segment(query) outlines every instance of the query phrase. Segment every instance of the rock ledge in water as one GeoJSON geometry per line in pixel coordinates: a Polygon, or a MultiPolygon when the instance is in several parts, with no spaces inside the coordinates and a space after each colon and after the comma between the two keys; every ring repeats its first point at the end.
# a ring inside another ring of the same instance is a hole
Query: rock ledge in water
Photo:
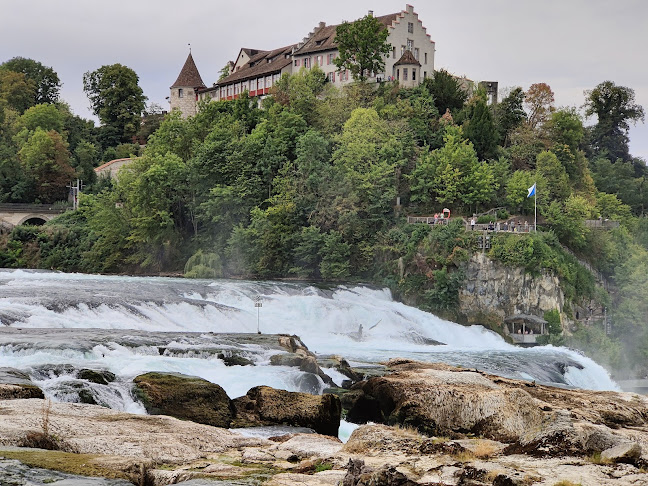
{"type": "Polygon", "coordinates": [[[231,402],[223,388],[219,386],[201,378],[171,373],[147,373],[134,378],[134,393],[143,403],[148,413],[156,415],[166,415],[199,423],[219,427],[228,428],[233,420],[235,412],[231,402]]]}

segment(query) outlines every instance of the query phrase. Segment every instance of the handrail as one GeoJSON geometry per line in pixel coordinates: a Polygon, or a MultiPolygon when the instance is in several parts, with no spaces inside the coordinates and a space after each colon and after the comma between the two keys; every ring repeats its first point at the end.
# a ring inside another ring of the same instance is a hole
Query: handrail
{"type": "Polygon", "coordinates": [[[73,208],[69,207],[55,207],[54,205],[42,204],[13,203],[12,203],[0,203],[0,211],[9,212],[49,212],[62,213],[73,208]]]}

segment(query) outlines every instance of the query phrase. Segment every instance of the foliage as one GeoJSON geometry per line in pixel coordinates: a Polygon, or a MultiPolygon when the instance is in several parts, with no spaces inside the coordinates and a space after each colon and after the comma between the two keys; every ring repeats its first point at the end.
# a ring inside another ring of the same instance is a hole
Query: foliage
{"type": "Polygon", "coordinates": [[[508,146],[510,143],[510,132],[522,124],[528,118],[524,110],[523,105],[525,95],[521,87],[515,87],[497,106],[495,110],[501,145],[508,146]]]}
{"type": "Polygon", "coordinates": [[[424,87],[426,88],[434,100],[435,105],[439,114],[444,114],[448,109],[451,113],[455,113],[462,109],[468,97],[467,93],[461,86],[457,79],[452,75],[443,69],[434,72],[433,76],[426,78],[423,82],[424,87]]]}
{"type": "Polygon", "coordinates": [[[372,15],[368,15],[352,23],[344,22],[336,27],[335,41],[340,55],[333,60],[338,71],[349,70],[355,79],[364,82],[368,76],[384,71],[385,62],[383,58],[391,52],[391,46],[387,41],[388,31],[382,23],[372,15]]]}
{"type": "Polygon", "coordinates": [[[554,111],[553,105],[554,101],[554,94],[550,87],[545,83],[537,83],[530,86],[529,90],[525,94],[525,99],[524,103],[527,108],[527,123],[529,127],[533,129],[542,125],[549,117],[550,113],[554,111]]]}
{"type": "Polygon", "coordinates": [[[83,84],[84,90],[90,101],[93,112],[98,117],[102,124],[103,138],[107,145],[114,146],[121,142],[130,142],[132,138],[138,131],[146,98],[138,84],[139,78],[133,70],[120,64],[105,65],[92,72],[86,72],[83,77],[83,84]]]}
{"type": "Polygon", "coordinates": [[[200,249],[192,255],[186,263],[184,269],[184,275],[188,278],[218,278],[222,276],[222,265],[220,257],[214,253],[205,253],[200,249]]]}
{"type": "Polygon", "coordinates": [[[545,312],[543,317],[547,322],[547,326],[549,334],[553,335],[557,335],[562,334],[563,330],[561,322],[560,311],[556,309],[545,312]]]}
{"type": "Polygon", "coordinates": [[[45,66],[39,62],[31,59],[20,57],[15,57],[3,63],[0,68],[15,72],[24,74],[26,80],[30,81],[35,88],[34,97],[32,105],[39,104],[52,104],[58,102],[61,82],[56,72],[50,67],[45,66]]]}
{"type": "Polygon", "coordinates": [[[586,100],[585,105],[585,116],[597,115],[597,123],[590,132],[592,148],[595,154],[605,154],[613,160],[620,159],[626,161],[630,159],[628,148],[628,134],[631,122],[644,121],[644,108],[635,102],[635,94],[633,89],[617,85],[613,82],[608,80],[597,85],[594,89],[585,91],[586,100]]]}

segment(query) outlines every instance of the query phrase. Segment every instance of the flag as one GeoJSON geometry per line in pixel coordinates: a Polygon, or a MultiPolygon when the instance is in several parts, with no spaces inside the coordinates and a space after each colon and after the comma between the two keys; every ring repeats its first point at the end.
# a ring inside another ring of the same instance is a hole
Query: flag
{"type": "Polygon", "coordinates": [[[528,189],[528,193],[527,198],[535,195],[536,191],[536,183],[535,183],[529,188],[528,189]]]}

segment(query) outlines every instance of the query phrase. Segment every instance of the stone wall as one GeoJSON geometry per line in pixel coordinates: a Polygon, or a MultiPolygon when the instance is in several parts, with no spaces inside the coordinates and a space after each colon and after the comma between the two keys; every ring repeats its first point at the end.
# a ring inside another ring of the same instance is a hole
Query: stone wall
{"type": "Polygon", "coordinates": [[[196,96],[193,87],[176,87],[170,89],[170,109],[172,110],[177,109],[181,111],[183,118],[195,115],[197,111],[196,100],[196,96]]]}
{"type": "Polygon", "coordinates": [[[501,322],[504,318],[517,314],[532,314],[542,317],[544,312],[556,309],[562,312],[565,299],[557,277],[548,273],[533,276],[520,267],[509,267],[488,258],[484,253],[475,253],[463,269],[466,275],[465,286],[459,291],[459,313],[470,323],[488,323],[501,322]]]}

